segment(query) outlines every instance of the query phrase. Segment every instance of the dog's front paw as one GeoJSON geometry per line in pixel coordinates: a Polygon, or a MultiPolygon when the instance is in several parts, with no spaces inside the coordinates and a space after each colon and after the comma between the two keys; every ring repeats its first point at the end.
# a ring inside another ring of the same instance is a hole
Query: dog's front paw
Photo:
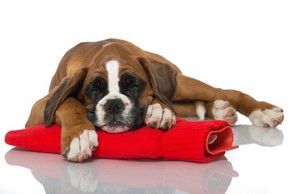
{"type": "Polygon", "coordinates": [[[153,128],[167,130],[173,127],[176,123],[176,117],[174,113],[172,113],[172,111],[167,108],[162,108],[162,106],[160,104],[156,103],[154,104],[149,106],[147,110],[146,116],[144,121],[146,125],[153,128]]]}
{"type": "Polygon", "coordinates": [[[284,118],[284,114],[282,109],[278,107],[275,107],[271,109],[260,110],[256,110],[252,112],[249,116],[250,121],[256,126],[261,127],[272,127],[274,128],[283,122],[284,118]]]}
{"type": "Polygon", "coordinates": [[[72,139],[68,146],[64,145],[64,142],[62,142],[62,154],[69,160],[75,162],[80,162],[89,158],[92,156],[92,152],[98,145],[98,141],[97,134],[95,130],[84,130],[82,134],[78,137],[72,138],[72,139]]]}
{"type": "Polygon", "coordinates": [[[237,116],[236,110],[232,107],[228,101],[220,100],[215,100],[213,106],[212,112],[214,117],[214,119],[219,120],[226,120],[230,125],[234,125],[238,119],[237,116]]]}

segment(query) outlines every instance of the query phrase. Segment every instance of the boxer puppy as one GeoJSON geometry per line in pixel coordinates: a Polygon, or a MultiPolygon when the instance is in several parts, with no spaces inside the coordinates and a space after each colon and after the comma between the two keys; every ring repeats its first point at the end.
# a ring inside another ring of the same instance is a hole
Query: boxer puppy
{"type": "Polygon", "coordinates": [[[52,79],[48,95],[36,102],[32,108],[26,127],[42,124],[46,125],[57,124],[62,126],[61,139],[61,152],[68,160],[80,162],[89,158],[98,144],[96,128],[112,133],[120,133],[146,125],[157,129],[168,130],[176,124],[176,116],[197,116],[203,120],[205,116],[215,119],[222,119],[234,124],[237,120],[237,111],[248,117],[254,125],[264,127],[275,127],[283,122],[284,117],[282,109],[269,103],[257,101],[249,95],[236,90],[223,90],[208,85],[198,80],[186,76],[172,63],[159,55],[145,51],[127,41],[115,39],[110,39],[97,42],[80,43],[66,53],[60,63],[52,79]]]}

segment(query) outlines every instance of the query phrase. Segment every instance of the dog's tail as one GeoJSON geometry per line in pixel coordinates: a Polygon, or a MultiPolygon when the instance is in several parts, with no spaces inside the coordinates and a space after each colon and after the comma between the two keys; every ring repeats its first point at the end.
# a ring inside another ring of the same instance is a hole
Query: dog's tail
{"type": "Polygon", "coordinates": [[[206,109],[205,104],[203,101],[197,101],[195,102],[196,106],[196,110],[197,116],[199,120],[205,120],[206,109]]]}

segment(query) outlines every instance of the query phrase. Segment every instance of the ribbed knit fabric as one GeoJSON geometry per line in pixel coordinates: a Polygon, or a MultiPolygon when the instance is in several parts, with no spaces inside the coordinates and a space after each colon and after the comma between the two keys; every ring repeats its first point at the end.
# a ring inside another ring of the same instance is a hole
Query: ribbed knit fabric
{"type": "MultiPolygon", "coordinates": [[[[99,146],[93,153],[93,157],[104,158],[127,159],[155,159],[176,160],[180,160],[196,162],[208,162],[222,155],[227,151],[236,148],[232,146],[233,136],[232,130],[226,121],[189,121],[181,119],[178,119],[176,126],[169,131],[165,132],[147,127],[143,127],[137,130],[116,134],[110,134],[103,131],[97,131],[98,134],[99,146]],[[209,139],[212,134],[214,134],[216,139],[213,143],[209,145],[209,139]]],[[[25,129],[10,131],[6,134],[5,139],[7,144],[34,151],[54,153],[60,153],[60,127],[56,125],[48,128],[41,126],[36,126],[25,129]]]]}
{"type": "Polygon", "coordinates": [[[163,139],[163,156],[165,160],[181,160],[199,162],[207,162],[219,156],[223,155],[225,151],[236,148],[232,146],[233,136],[232,130],[228,123],[224,121],[219,120],[211,121],[193,121],[191,122],[183,120],[179,120],[178,127],[165,133],[163,139]],[[216,140],[210,145],[208,141],[211,134],[216,134],[216,140]]]}

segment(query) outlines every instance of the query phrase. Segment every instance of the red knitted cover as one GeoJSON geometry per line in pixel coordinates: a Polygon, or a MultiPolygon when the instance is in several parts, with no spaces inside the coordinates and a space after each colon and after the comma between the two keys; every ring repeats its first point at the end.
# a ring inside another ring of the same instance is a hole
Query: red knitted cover
{"type": "MultiPolygon", "coordinates": [[[[233,133],[231,128],[226,121],[217,120],[211,121],[189,121],[178,118],[176,126],[166,132],[147,127],[143,127],[137,130],[116,134],[107,133],[103,131],[97,131],[98,134],[99,146],[93,153],[93,157],[104,158],[127,159],[154,159],[175,160],[180,160],[198,162],[208,162],[222,155],[227,151],[236,148],[236,146],[232,146],[233,137],[233,133]],[[211,144],[209,144],[209,138],[213,133],[218,138],[211,144]]],[[[32,127],[26,129],[9,131],[5,137],[5,141],[7,144],[34,151],[54,153],[60,153],[60,127],[56,125],[47,128],[41,125],[32,127]]]]}

